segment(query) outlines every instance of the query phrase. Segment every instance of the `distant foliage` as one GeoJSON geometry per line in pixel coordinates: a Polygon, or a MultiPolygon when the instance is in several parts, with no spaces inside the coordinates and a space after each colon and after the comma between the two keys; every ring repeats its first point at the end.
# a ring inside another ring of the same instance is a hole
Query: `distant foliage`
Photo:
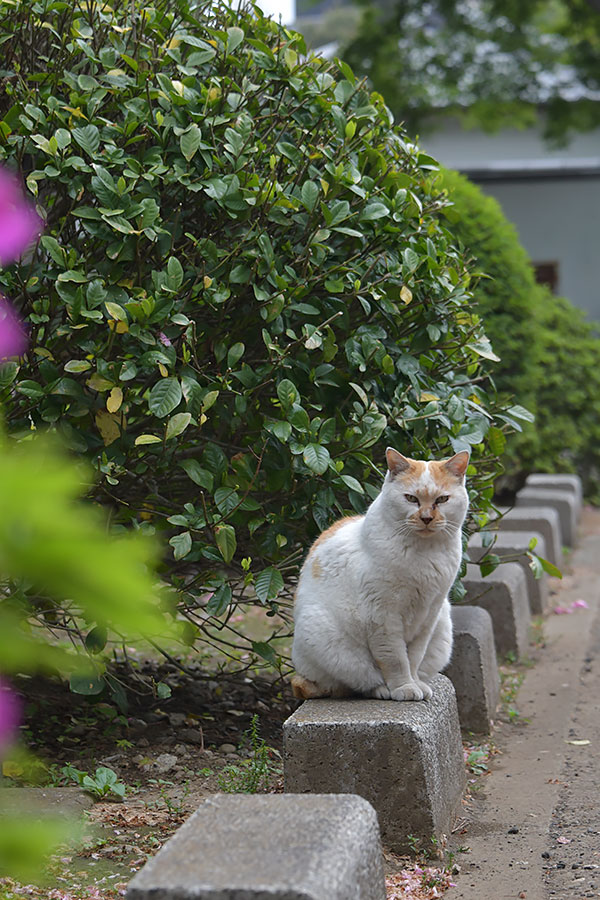
{"type": "Polygon", "coordinates": [[[576,471],[583,477],[587,497],[599,500],[600,465],[600,340],[592,324],[585,321],[583,313],[565,299],[556,297],[545,287],[536,283],[532,266],[514,227],[505,217],[498,202],[458,173],[445,171],[442,179],[456,210],[454,233],[488,277],[482,279],[477,288],[478,307],[495,350],[501,358],[494,375],[495,384],[508,401],[514,396],[535,414],[535,425],[526,425],[522,434],[511,437],[507,445],[505,486],[516,488],[530,471],[576,471]]]}
{"type": "Polygon", "coordinates": [[[0,389],[11,431],[19,439],[35,428],[56,428],[73,451],[92,459],[99,480],[93,496],[111,508],[115,525],[163,535],[170,544],[163,575],[177,589],[177,609],[188,621],[187,641],[202,637],[235,656],[240,646],[274,664],[276,655],[269,642],[241,640],[230,617],[237,605],[260,602],[274,615],[284,587],[314,535],[342,512],[363,509],[380,488],[379,465],[386,443],[421,458],[472,448],[471,486],[474,512],[483,512],[491,498],[499,448],[524,411],[499,407],[482,368],[495,358],[473,307],[469,270],[446,225],[447,202],[436,187],[437,164],[392,125],[380,96],[368,94],[345,64],[305,57],[302,38],[263,18],[257,9],[235,12],[227,4],[168,2],[149,7],[137,1],[85,7],[28,0],[3,9],[1,27],[6,89],[0,101],[0,157],[21,171],[47,217],[45,234],[29,260],[2,273],[0,281],[30,323],[33,345],[25,361],[2,367],[0,389]]]}
{"type": "Polygon", "coordinates": [[[472,0],[460,4],[452,0],[387,0],[383,1],[357,0],[364,13],[353,40],[347,41],[347,26],[327,39],[342,38],[341,56],[361,75],[368,76],[370,85],[383,94],[397,119],[404,122],[411,133],[422,133],[427,128],[439,126],[449,113],[468,125],[491,131],[541,123],[547,140],[564,146],[572,132],[590,130],[600,125],[598,86],[600,75],[600,10],[595,0],[555,0],[551,3],[528,0],[508,3],[504,0],[472,0]]]}

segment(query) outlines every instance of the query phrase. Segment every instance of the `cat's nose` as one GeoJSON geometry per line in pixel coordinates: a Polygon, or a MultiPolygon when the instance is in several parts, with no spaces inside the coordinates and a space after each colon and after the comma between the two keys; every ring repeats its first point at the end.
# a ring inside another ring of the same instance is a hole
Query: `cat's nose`
{"type": "Polygon", "coordinates": [[[428,525],[432,520],[433,522],[433,516],[425,515],[421,515],[420,517],[422,521],[425,525],[428,525]]]}

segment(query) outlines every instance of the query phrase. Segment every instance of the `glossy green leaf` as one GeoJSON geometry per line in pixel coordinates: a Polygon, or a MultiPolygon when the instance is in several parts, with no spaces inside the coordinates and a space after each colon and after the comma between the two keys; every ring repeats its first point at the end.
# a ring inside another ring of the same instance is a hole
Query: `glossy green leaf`
{"type": "Polygon", "coordinates": [[[148,407],[150,412],[160,418],[166,416],[176,408],[182,399],[182,392],[180,382],[175,378],[169,377],[163,379],[155,384],[151,390],[148,401],[148,407]]]}

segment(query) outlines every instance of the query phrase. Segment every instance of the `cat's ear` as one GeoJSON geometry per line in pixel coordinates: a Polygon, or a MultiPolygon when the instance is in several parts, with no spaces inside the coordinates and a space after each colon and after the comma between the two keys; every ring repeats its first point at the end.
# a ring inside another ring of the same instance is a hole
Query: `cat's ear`
{"type": "Polygon", "coordinates": [[[392,477],[399,475],[407,471],[411,466],[411,461],[393,448],[389,447],[386,450],[386,456],[388,469],[392,477]]]}
{"type": "Polygon", "coordinates": [[[460,451],[451,458],[444,462],[444,467],[452,474],[458,478],[462,479],[469,463],[470,455],[469,451],[460,451]]]}

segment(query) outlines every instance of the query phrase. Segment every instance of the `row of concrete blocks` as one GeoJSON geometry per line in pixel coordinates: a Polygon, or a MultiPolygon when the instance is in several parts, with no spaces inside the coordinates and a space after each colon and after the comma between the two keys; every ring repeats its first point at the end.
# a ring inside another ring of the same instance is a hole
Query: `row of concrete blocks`
{"type": "Polygon", "coordinates": [[[386,897],[380,840],[397,853],[443,840],[460,806],[466,780],[460,729],[488,732],[500,695],[496,654],[522,656],[527,646],[530,615],[544,612],[549,594],[545,576],[533,581],[526,551],[532,536],[537,540],[535,551],[560,567],[563,546],[573,545],[581,506],[581,484],[576,476],[532,475],[518,495],[516,505],[499,520],[493,546],[486,549],[478,535],[469,542],[470,565],[464,583],[468,605],[453,607],[454,652],[445,674],[435,677],[433,698],[427,703],[397,703],[369,700],[305,702],[284,724],[285,794],[256,796],[216,795],[205,800],[194,815],[130,883],[127,900],[298,900],[382,900],[386,897]],[[482,579],[478,562],[487,552],[515,558],[482,579]]]}

